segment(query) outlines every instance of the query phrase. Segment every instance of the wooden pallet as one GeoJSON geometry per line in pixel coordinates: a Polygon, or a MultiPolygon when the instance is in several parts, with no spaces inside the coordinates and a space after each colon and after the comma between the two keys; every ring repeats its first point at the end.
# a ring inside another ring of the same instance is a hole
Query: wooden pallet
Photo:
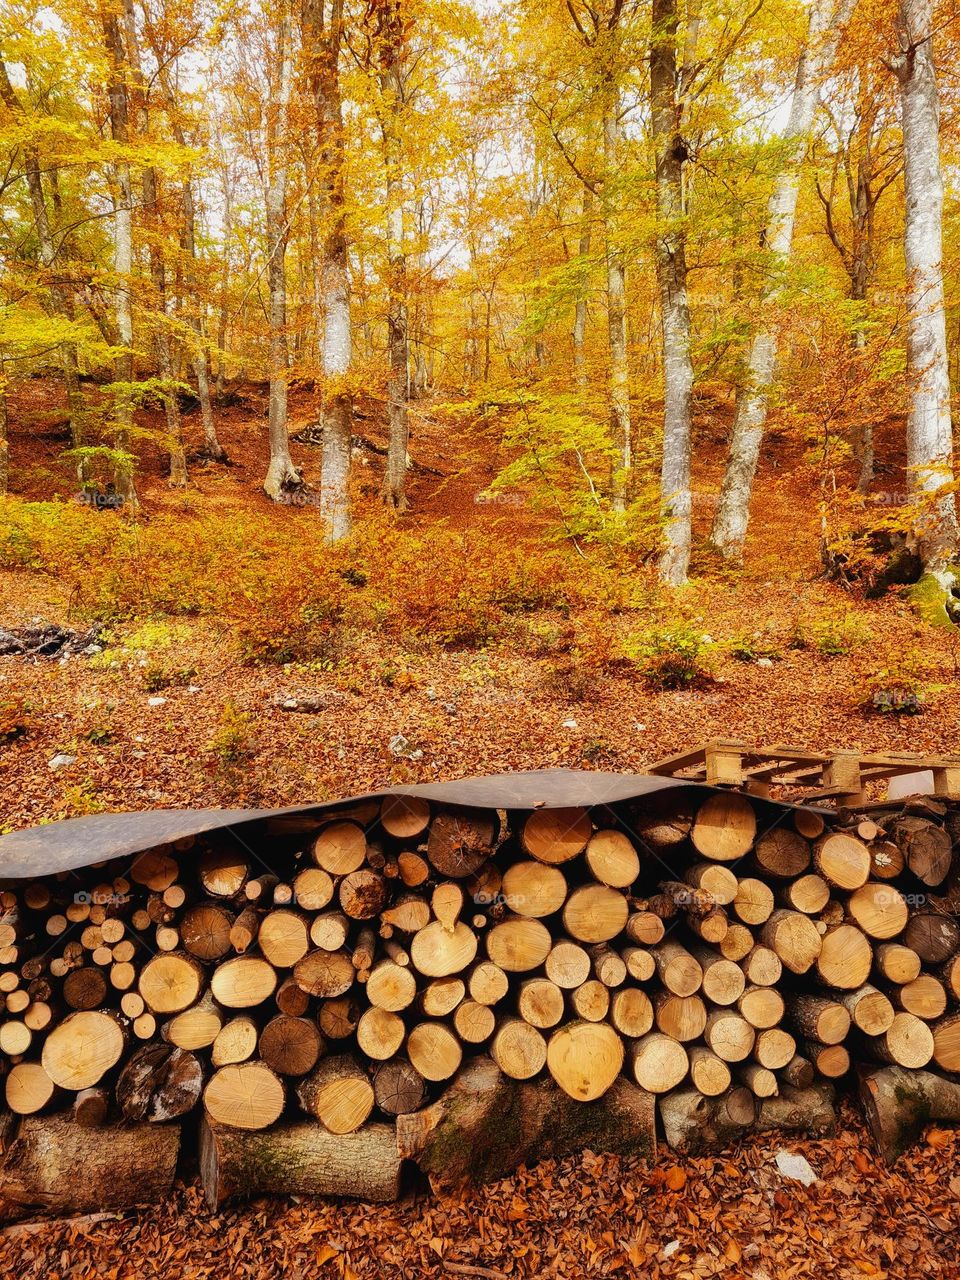
{"type": "Polygon", "coordinates": [[[776,795],[813,802],[834,802],[838,805],[862,804],[876,796],[872,784],[909,774],[928,772],[933,776],[933,794],[945,799],[960,800],[960,756],[927,757],[912,753],[869,754],[850,749],[822,752],[781,746],[753,747],[739,740],[717,738],[676,755],[659,760],[646,768],[649,773],[703,781],[709,784],[742,787],[754,794],[765,796],[776,795]]]}

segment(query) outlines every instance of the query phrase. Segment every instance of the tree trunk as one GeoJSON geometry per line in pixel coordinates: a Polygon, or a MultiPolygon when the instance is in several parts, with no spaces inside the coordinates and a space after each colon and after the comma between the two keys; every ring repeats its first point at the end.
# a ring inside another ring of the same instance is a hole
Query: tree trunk
{"type": "Polygon", "coordinates": [[[887,1163],[892,1164],[922,1137],[924,1129],[932,1122],[960,1122],[960,1084],[926,1071],[905,1069],[899,1065],[863,1072],[860,1077],[860,1097],[876,1144],[887,1163]]]}
{"type": "Polygon", "coordinates": [[[292,32],[289,12],[285,8],[276,36],[277,41],[275,79],[276,110],[267,124],[267,182],[265,196],[270,339],[269,433],[270,460],[263,488],[274,501],[280,501],[285,493],[301,485],[301,478],[290,456],[287,420],[288,350],[286,332],[286,314],[287,300],[285,258],[288,235],[286,200],[289,169],[289,111],[293,72],[292,32]]]}
{"type": "MultiPolygon", "coordinates": [[[[776,181],[768,205],[764,243],[770,257],[765,295],[766,305],[776,308],[779,280],[790,256],[800,182],[800,167],[806,151],[823,80],[831,68],[842,27],[853,7],[853,0],[816,0],[810,14],[806,45],[800,55],[787,125],[784,131],[784,167],[776,181]]],[[[751,343],[745,371],[746,384],[738,400],[727,466],[710,538],[726,559],[740,559],[749,522],[750,504],[775,369],[778,336],[775,318],[762,319],[751,343]]]]}
{"type": "Polygon", "coordinates": [[[321,272],[321,289],[324,317],[324,327],[321,357],[323,388],[320,512],[326,526],[327,541],[336,542],[349,535],[352,525],[350,486],[351,457],[352,393],[348,381],[352,356],[348,254],[345,217],[344,172],[344,133],[340,87],[339,61],[342,21],[342,0],[330,0],[329,11],[325,0],[305,0],[302,13],[302,34],[320,144],[321,188],[321,209],[324,225],[321,272]]]}
{"type": "Polygon", "coordinates": [[[611,486],[611,501],[614,511],[623,512],[627,506],[632,465],[632,451],[627,350],[625,271],[622,252],[615,243],[614,217],[610,197],[610,188],[617,170],[618,156],[619,124],[615,94],[614,99],[605,112],[603,122],[603,143],[605,172],[604,211],[606,243],[608,328],[609,342],[609,381],[611,436],[615,453],[611,486]]]}
{"type": "MultiPolygon", "coordinates": [[[[117,492],[127,507],[135,510],[137,503],[133,474],[133,457],[129,455],[130,433],[133,422],[134,393],[133,319],[131,287],[133,262],[132,224],[133,201],[130,164],[120,158],[114,167],[114,265],[117,277],[115,288],[115,314],[119,352],[114,359],[115,397],[115,448],[124,456],[116,462],[114,480],[117,492]]],[[[117,16],[104,10],[102,14],[102,25],[107,53],[111,64],[108,88],[112,140],[125,148],[129,140],[129,108],[127,84],[129,65],[117,16]]]]}
{"type": "Polygon", "coordinates": [[[901,52],[894,65],[899,83],[903,139],[905,199],[904,248],[907,278],[908,328],[908,364],[911,382],[911,400],[907,426],[907,469],[913,495],[930,503],[914,532],[926,572],[942,573],[957,549],[958,533],[954,493],[937,496],[942,487],[953,482],[953,458],[950,391],[945,326],[942,250],[943,185],[939,149],[939,98],[932,50],[933,0],[901,0],[896,26],[901,52]]]}
{"type": "Polygon", "coordinates": [[[387,386],[389,426],[389,442],[381,495],[387,506],[398,512],[406,511],[409,504],[404,490],[408,460],[408,309],[404,222],[403,167],[401,132],[401,120],[404,103],[404,71],[403,62],[405,33],[398,2],[393,0],[382,6],[379,17],[380,85],[383,102],[382,135],[385,167],[388,271],[388,344],[389,376],[387,386]]]}
{"type": "Polygon", "coordinates": [[[575,306],[574,321],[572,337],[574,374],[577,388],[582,397],[588,388],[588,375],[586,366],[585,345],[587,318],[587,290],[588,259],[591,247],[592,229],[590,220],[592,212],[592,198],[590,190],[585,186],[582,195],[581,224],[578,251],[580,262],[581,281],[575,306]]]}
{"type": "Polygon", "coordinates": [[[676,0],[654,0],[651,56],[651,120],[656,164],[657,224],[655,257],[661,302],[662,344],[664,380],[664,418],[661,481],[661,508],[666,546],[660,562],[660,580],[677,587],[686,581],[690,554],[692,501],[690,487],[693,370],[690,351],[690,318],[687,296],[686,237],[683,221],[682,169],[686,151],[679,129],[681,109],[676,97],[677,73],[676,47],[678,24],[676,0]]]}

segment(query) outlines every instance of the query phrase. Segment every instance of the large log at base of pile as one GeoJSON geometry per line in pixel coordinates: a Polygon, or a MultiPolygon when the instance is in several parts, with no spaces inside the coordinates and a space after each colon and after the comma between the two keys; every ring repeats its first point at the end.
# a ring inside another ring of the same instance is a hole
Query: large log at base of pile
{"type": "Polygon", "coordinates": [[[667,1144],[679,1153],[690,1155],[719,1150],[730,1146],[751,1132],[762,1133],[770,1130],[818,1136],[832,1132],[836,1126],[835,1093],[830,1084],[817,1084],[804,1088],[782,1087],[777,1096],[759,1100],[745,1087],[735,1087],[716,1097],[706,1097],[695,1089],[682,1089],[659,1099],[659,1112],[667,1144]]]}
{"type": "Polygon", "coordinates": [[[273,1195],[306,1195],[348,1197],[376,1203],[394,1202],[400,1194],[401,1163],[394,1126],[376,1122],[350,1133],[330,1133],[319,1123],[307,1121],[281,1124],[266,1131],[246,1132],[202,1120],[200,1130],[200,1173],[207,1204],[216,1211],[228,1198],[273,1195]]]}
{"type": "Polygon", "coordinates": [[[960,1124],[960,1083],[922,1070],[910,1070],[895,1065],[860,1073],[860,1096],[866,1117],[877,1147],[888,1164],[892,1164],[920,1139],[926,1127],[932,1122],[960,1124]]]}
{"type": "Polygon", "coordinates": [[[172,1189],[180,1148],[180,1124],[144,1124],[89,1128],[64,1115],[5,1118],[5,1132],[0,1159],[0,1222],[8,1223],[41,1213],[53,1216],[66,1216],[104,1210],[129,1208],[162,1200],[172,1189]]]}
{"type": "Polygon", "coordinates": [[[479,1183],[499,1179],[522,1165],[575,1153],[585,1148],[598,1153],[634,1155],[653,1158],[656,1148],[654,1097],[619,1075],[603,1096],[585,1104],[574,1100],[547,1080],[520,1082],[505,1076],[491,1059],[481,1056],[472,1059],[438,1100],[424,1110],[397,1118],[397,1140],[400,1156],[411,1159],[439,1186],[455,1186],[468,1181],[479,1183]]]}

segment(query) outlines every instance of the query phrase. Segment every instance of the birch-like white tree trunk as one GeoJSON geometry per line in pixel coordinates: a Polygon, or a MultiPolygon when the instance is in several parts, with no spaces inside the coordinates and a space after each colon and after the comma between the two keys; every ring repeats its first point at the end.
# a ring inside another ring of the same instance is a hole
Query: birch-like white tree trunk
{"type": "Polygon", "coordinates": [[[617,244],[610,193],[618,163],[619,122],[617,96],[613,93],[613,100],[605,111],[602,124],[604,165],[604,217],[606,237],[607,302],[609,360],[609,388],[611,435],[615,453],[611,491],[611,505],[614,511],[623,512],[627,504],[632,466],[632,450],[627,349],[626,298],[626,277],[622,251],[617,244]]]}
{"type": "Polygon", "coordinates": [[[937,492],[954,479],[950,390],[945,321],[942,250],[942,215],[944,194],[939,147],[939,100],[932,44],[933,0],[900,0],[897,27],[899,50],[893,66],[899,82],[903,140],[905,200],[904,244],[908,300],[907,340],[910,383],[910,408],[907,423],[907,464],[911,490],[927,507],[916,533],[922,561],[927,572],[942,570],[955,556],[958,540],[957,517],[954,494],[937,492]]]}
{"type": "Polygon", "coordinates": [[[342,34],[342,0],[307,0],[303,0],[301,29],[319,142],[320,213],[323,220],[321,294],[324,322],[321,350],[321,371],[323,380],[320,512],[326,526],[327,541],[336,542],[349,535],[352,525],[350,484],[353,402],[348,380],[352,361],[350,286],[344,186],[344,132],[340,85],[340,49],[342,34]]]}
{"type": "Polygon", "coordinates": [[[269,301],[268,308],[270,333],[268,430],[269,434],[270,460],[263,488],[274,501],[279,501],[284,493],[301,485],[301,478],[290,456],[287,420],[288,352],[286,332],[286,250],[288,235],[286,202],[290,159],[288,131],[293,72],[292,30],[289,12],[284,1],[276,38],[275,102],[267,125],[266,241],[268,257],[267,272],[269,301]]]}
{"type": "MultiPolygon", "coordinates": [[[[799,58],[787,124],[783,133],[784,163],[768,203],[765,242],[770,258],[765,303],[775,307],[780,278],[787,264],[791,250],[803,158],[806,153],[823,80],[833,65],[841,32],[854,6],[855,0],[815,0],[810,12],[806,42],[799,58]]],[[[776,320],[772,316],[762,319],[751,343],[745,370],[746,383],[738,400],[725,476],[711,534],[712,541],[726,558],[737,559],[741,556],[748,526],[753,488],[775,370],[778,340],[776,320]]]]}
{"type": "Polygon", "coordinates": [[[660,580],[675,587],[686,582],[691,546],[691,438],[693,371],[690,348],[691,326],[687,292],[686,238],[681,174],[686,151],[679,130],[680,109],[677,94],[677,49],[678,22],[676,0],[653,0],[651,52],[651,118],[656,170],[657,220],[655,257],[661,305],[664,411],[661,480],[661,512],[666,545],[659,565],[660,580]]]}

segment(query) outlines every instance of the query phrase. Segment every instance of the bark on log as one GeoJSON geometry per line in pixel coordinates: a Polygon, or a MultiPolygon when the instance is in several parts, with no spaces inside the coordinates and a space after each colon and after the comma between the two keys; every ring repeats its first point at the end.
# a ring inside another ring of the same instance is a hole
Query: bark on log
{"type": "Polygon", "coordinates": [[[696,1090],[683,1090],[668,1094],[658,1099],[658,1108],[666,1142],[672,1150],[684,1155],[693,1155],[726,1147],[740,1139],[751,1127],[757,1115],[758,1104],[750,1090],[742,1086],[738,1086],[717,1097],[706,1097],[696,1090]]]}
{"type": "Polygon", "coordinates": [[[933,1122],[960,1123],[960,1084],[922,1070],[907,1070],[898,1065],[874,1070],[864,1070],[860,1076],[860,1098],[876,1145],[888,1164],[892,1164],[920,1139],[927,1125],[933,1122]]]}
{"type": "Polygon", "coordinates": [[[123,1126],[92,1129],[74,1123],[68,1116],[56,1115],[47,1117],[29,1116],[20,1121],[14,1140],[6,1147],[0,1160],[0,1222],[9,1223],[44,1213],[61,1216],[113,1209],[123,1209],[159,1201],[171,1192],[180,1146],[179,1124],[123,1126]]]}
{"type": "Polygon", "coordinates": [[[401,1182],[401,1163],[394,1125],[375,1123],[351,1133],[333,1134],[314,1122],[284,1124],[265,1132],[247,1133],[213,1124],[205,1117],[200,1126],[200,1173],[207,1203],[214,1211],[231,1198],[296,1195],[356,1198],[374,1203],[390,1203],[399,1197],[401,1182]]]}

